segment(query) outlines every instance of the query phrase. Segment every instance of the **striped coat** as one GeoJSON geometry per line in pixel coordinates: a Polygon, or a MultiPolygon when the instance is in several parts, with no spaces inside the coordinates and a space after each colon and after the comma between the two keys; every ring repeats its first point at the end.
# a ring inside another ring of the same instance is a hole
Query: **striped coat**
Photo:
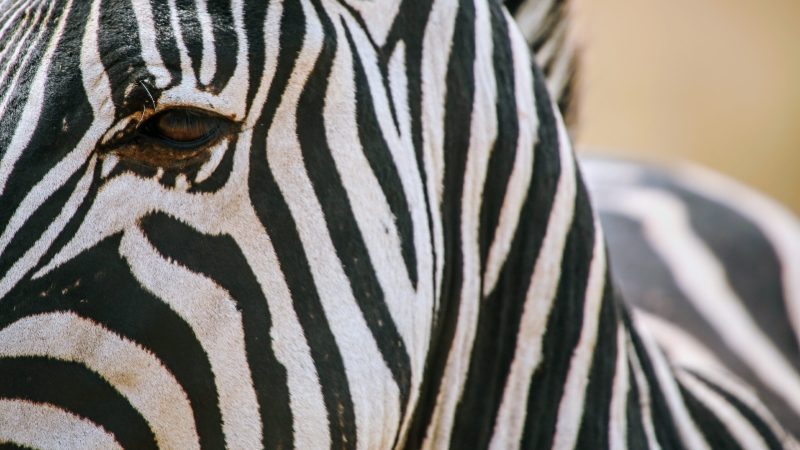
{"type": "Polygon", "coordinates": [[[793,444],[758,401],[733,388],[677,374],[648,333],[639,333],[610,279],[602,232],[572,153],[566,130],[541,73],[531,66],[528,44],[503,6],[494,1],[218,0],[4,0],[0,5],[0,381],[0,442],[44,448],[604,448],[719,448],[721,444],[777,446],[793,444]],[[707,391],[718,392],[752,426],[738,430],[708,426],[721,418],[707,391]]]}

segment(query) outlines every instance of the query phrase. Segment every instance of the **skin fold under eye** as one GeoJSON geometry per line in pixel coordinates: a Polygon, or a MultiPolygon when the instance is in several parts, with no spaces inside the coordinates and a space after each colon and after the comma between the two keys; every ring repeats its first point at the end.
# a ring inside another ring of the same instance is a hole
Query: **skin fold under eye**
{"type": "Polygon", "coordinates": [[[207,150],[224,137],[234,131],[235,124],[227,118],[210,113],[186,108],[174,108],[162,111],[150,117],[138,126],[108,145],[108,150],[123,159],[154,167],[182,167],[205,161],[208,156],[207,150]]]}

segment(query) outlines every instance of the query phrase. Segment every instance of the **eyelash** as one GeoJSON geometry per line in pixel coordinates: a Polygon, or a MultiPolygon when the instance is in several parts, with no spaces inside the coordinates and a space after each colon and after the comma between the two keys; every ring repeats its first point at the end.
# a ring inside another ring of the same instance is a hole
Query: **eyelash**
{"type": "Polygon", "coordinates": [[[170,109],[159,113],[150,118],[138,127],[137,134],[176,150],[194,150],[204,146],[215,139],[222,130],[224,123],[222,118],[185,109],[170,109]]]}

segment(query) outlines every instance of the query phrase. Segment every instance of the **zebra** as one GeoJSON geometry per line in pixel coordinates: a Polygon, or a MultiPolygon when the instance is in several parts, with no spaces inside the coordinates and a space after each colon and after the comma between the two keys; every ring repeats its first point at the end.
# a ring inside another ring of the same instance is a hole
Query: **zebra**
{"type": "Polygon", "coordinates": [[[0,351],[0,443],[37,448],[724,448],[780,448],[798,445],[750,390],[733,378],[720,381],[673,368],[647,329],[638,325],[611,280],[602,230],[572,152],[566,128],[524,38],[502,3],[490,0],[276,0],[267,1],[7,0],[0,2],[0,351]]]}
{"type": "Polygon", "coordinates": [[[581,161],[611,248],[610,257],[621,292],[634,306],[635,315],[655,334],[676,365],[712,376],[730,378],[732,374],[746,381],[793,434],[800,435],[800,375],[799,325],[800,321],[800,222],[785,208],[744,186],[702,168],[684,165],[664,167],[619,160],[588,158],[581,161]]]}
{"type": "MultiPolygon", "coordinates": [[[[702,168],[686,165],[670,167],[596,157],[582,157],[580,161],[608,240],[615,281],[638,320],[655,333],[660,345],[670,351],[671,362],[726,379],[734,375],[743,378],[795,436],[800,434],[800,312],[800,223],[791,212],[755,191],[702,168]]],[[[578,45],[568,34],[571,5],[565,1],[543,2],[507,2],[531,47],[535,59],[548,79],[548,87],[564,117],[575,119],[575,96],[579,57],[578,45]]]]}

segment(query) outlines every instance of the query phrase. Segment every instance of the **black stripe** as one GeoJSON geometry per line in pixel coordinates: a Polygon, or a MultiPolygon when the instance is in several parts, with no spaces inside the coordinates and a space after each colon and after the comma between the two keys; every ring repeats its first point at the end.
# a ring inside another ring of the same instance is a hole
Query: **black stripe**
{"type": "Polygon", "coordinates": [[[302,8],[298,0],[289,0],[284,2],[281,20],[278,47],[280,51],[278,55],[275,73],[259,120],[256,125],[256,129],[263,129],[264,136],[271,125],[293,72],[298,58],[302,49],[303,40],[306,30],[306,23],[302,8]]]}
{"type": "Polygon", "coordinates": [[[304,41],[298,37],[305,34],[306,23],[302,7],[297,0],[285,1],[281,29],[278,62],[275,76],[261,117],[254,128],[250,159],[249,189],[253,206],[273,245],[288,287],[292,295],[296,312],[311,352],[319,377],[328,417],[332,448],[355,448],[357,444],[354,411],[342,358],[327,320],[310,271],[308,260],[290,211],[267,164],[266,147],[267,135],[304,41]]]}
{"type": "Polygon", "coordinates": [[[7,442],[3,442],[5,443],[0,443],[0,450],[26,450],[31,449],[31,447],[23,446],[20,444],[13,443],[7,442]]]}
{"type": "Polygon", "coordinates": [[[150,0],[155,31],[155,37],[156,45],[165,68],[169,71],[171,78],[169,85],[165,89],[179,85],[182,80],[182,71],[180,59],[180,53],[177,45],[173,28],[171,22],[171,15],[168,3],[162,0],[150,0]]]}
{"type": "Polygon", "coordinates": [[[709,409],[700,401],[694,397],[692,393],[679,384],[680,390],[690,414],[697,427],[702,432],[711,449],[741,449],[740,445],[731,435],[729,430],[719,420],[713,412],[709,409]]]}
{"type": "Polygon", "coordinates": [[[402,245],[401,249],[407,272],[415,288],[418,279],[413,227],[409,205],[403,189],[400,177],[380,126],[365,71],[352,36],[343,19],[342,24],[352,53],[355,76],[356,98],[356,118],[361,146],[372,170],[380,184],[383,193],[395,218],[395,222],[402,245]]]}
{"type": "MultiPolygon", "coordinates": [[[[417,0],[412,2],[408,1],[401,3],[397,16],[387,36],[386,42],[381,52],[385,60],[392,54],[397,45],[402,41],[405,46],[405,67],[407,83],[407,99],[411,124],[411,139],[416,156],[417,168],[417,173],[421,174],[422,192],[427,193],[427,178],[423,175],[427,172],[424,167],[422,129],[422,58],[423,40],[432,5],[432,0],[417,0]]],[[[431,279],[435,277],[437,263],[432,246],[430,255],[416,255],[420,257],[429,257],[432,261],[431,279]]],[[[428,222],[429,235],[434,235],[432,218],[430,214],[426,214],[428,222]]],[[[430,198],[425,194],[424,199],[426,212],[430,210],[430,198]]],[[[417,273],[417,278],[425,275],[417,273]]],[[[432,279],[432,285],[437,284],[432,279]]]]}
{"type": "MultiPolygon", "coordinates": [[[[7,71],[4,81],[5,86],[10,86],[11,80],[20,73],[23,58],[31,58],[27,64],[36,63],[36,52],[32,45],[38,33],[44,31],[38,46],[41,50],[50,36],[47,32],[45,20],[48,9],[54,7],[48,4],[43,4],[38,6],[30,5],[11,21],[11,11],[20,11],[16,8],[7,8],[6,14],[0,16],[0,22],[5,28],[0,35],[0,52],[5,52],[0,59],[0,72],[7,71]]],[[[11,92],[4,89],[0,96],[0,101],[11,92]]],[[[60,10],[55,10],[56,17],[60,10]]]]}
{"type": "Polygon", "coordinates": [[[762,438],[770,449],[781,450],[783,446],[778,438],[770,427],[753,409],[743,403],[741,400],[719,386],[699,374],[695,372],[691,372],[693,376],[719,395],[739,412],[755,429],[762,438]]]}
{"type": "Polygon", "coordinates": [[[484,185],[482,198],[479,239],[481,267],[485,267],[490,246],[494,239],[512,171],[514,166],[519,136],[519,126],[517,114],[514,68],[515,63],[509,35],[509,28],[499,4],[490,1],[493,49],[492,64],[497,93],[496,106],[497,135],[488,162],[487,175],[484,185]]]}
{"type": "MultiPolygon", "coordinates": [[[[224,154],[218,165],[213,171],[211,175],[200,183],[193,183],[188,193],[215,192],[223,188],[228,182],[233,171],[234,162],[236,150],[239,140],[239,134],[235,134],[231,136],[224,154]]],[[[190,169],[186,176],[190,180],[194,180],[202,166],[198,166],[190,169]]]]}
{"type": "MultiPolygon", "coordinates": [[[[48,7],[54,9],[46,23],[43,17],[37,24],[36,29],[25,43],[20,44],[26,46],[23,50],[28,59],[24,64],[21,56],[11,60],[12,52],[8,54],[4,60],[0,61],[0,68],[10,70],[0,97],[0,102],[7,101],[5,109],[0,116],[0,158],[2,158],[7,150],[19,122],[30,93],[30,88],[35,76],[35,72],[41,63],[41,59],[56,29],[56,23],[62,15],[67,13],[63,8],[63,0],[59,0],[53,5],[40,5],[39,7],[45,14],[48,7]],[[31,74],[27,76],[19,76],[16,87],[12,90],[7,88],[10,80],[15,74],[31,74]],[[35,35],[41,32],[38,43],[33,45],[35,35]]],[[[8,23],[8,32],[18,29],[24,19],[25,14],[19,14],[12,22],[8,23]]],[[[0,19],[0,24],[10,20],[11,11],[16,11],[16,8],[9,8],[6,15],[0,19]]],[[[3,47],[10,44],[5,41],[6,36],[1,36],[0,41],[3,47]]],[[[3,211],[0,211],[0,224],[3,224],[3,211]]]]}
{"type": "Polygon", "coordinates": [[[626,401],[627,447],[633,449],[649,449],[649,445],[644,428],[641,406],[642,402],[639,393],[639,389],[635,375],[635,371],[629,357],[628,366],[628,377],[629,389],[626,401]]]}
{"type": "Polygon", "coordinates": [[[680,439],[680,435],[673,421],[671,411],[665,398],[648,353],[632,325],[629,317],[626,312],[623,317],[626,328],[630,331],[630,339],[637,358],[638,358],[649,391],[652,422],[655,430],[656,438],[662,448],[682,448],[683,445],[680,439]]]}
{"type": "Polygon", "coordinates": [[[288,287],[294,300],[294,307],[308,343],[319,377],[328,418],[332,444],[334,448],[355,448],[356,443],[355,422],[353,407],[342,358],[328,323],[311,274],[308,261],[295,225],[291,219],[291,213],[267,165],[264,143],[266,139],[266,128],[261,120],[254,131],[254,144],[250,162],[251,169],[249,184],[254,208],[273,245],[288,287]]]}
{"type": "Polygon", "coordinates": [[[68,310],[94,321],[147,349],[157,357],[183,388],[192,406],[201,445],[218,448],[224,445],[221,427],[221,416],[217,403],[217,394],[207,357],[189,326],[167,305],[142,288],[130,274],[128,265],[119,255],[120,235],[107,239],[42,277],[20,285],[4,300],[0,327],[25,316],[47,312],[68,310]]]}
{"type": "Polygon", "coordinates": [[[552,446],[557,420],[559,404],[564,392],[564,383],[568,376],[572,355],[580,337],[584,321],[583,310],[594,245],[594,229],[593,216],[587,193],[580,177],[576,175],[577,187],[574,216],[562,254],[559,284],[547,322],[545,334],[542,341],[542,355],[541,360],[532,377],[527,401],[527,412],[522,439],[522,448],[548,448],[552,446]]]}
{"type": "Polygon", "coordinates": [[[210,236],[201,234],[190,227],[159,212],[141,220],[141,226],[151,242],[160,253],[193,271],[206,276],[228,291],[242,316],[247,357],[263,421],[264,439],[262,445],[266,448],[292,448],[292,415],[289,403],[289,395],[285,368],[277,360],[269,344],[272,340],[270,334],[272,319],[267,306],[267,300],[250,266],[234,240],[228,236],[210,236]]]}
{"type": "Polygon", "coordinates": [[[780,259],[772,245],[763,232],[751,219],[720,203],[691,191],[673,180],[659,174],[647,179],[643,184],[652,185],[667,190],[680,198],[687,209],[692,228],[713,253],[724,269],[727,281],[747,309],[750,316],[796,370],[800,372],[800,348],[786,306],[787,298],[783,288],[783,268],[780,259]]]}
{"type": "Polygon", "coordinates": [[[644,234],[644,229],[640,223],[628,217],[615,213],[601,212],[600,215],[608,245],[609,258],[622,294],[626,301],[652,314],[677,324],[714,349],[714,353],[725,361],[726,365],[738,372],[751,373],[709,327],[692,303],[680,289],[666,264],[650,245],[644,234]]]}
{"type": "Polygon", "coordinates": [[[435,317],[418,406],[408,433],[406,448],[419,448],[423,442],[438,397],[448,355],[451,349],[457,321],[463,279],[460,227],[464,174],[470,139],[471,119],[475,89],[473,67],[475,56],[475,17],[474,6],[471,1],[462,1],[457,13],[450,57],[447,69],[446,84],[448,88],[445,101],[444,140],[444,159],[443,197],[441,212],[443,234],[444,262],[441,291],[439,295],[440,305],[435,317]]]}
{"type": "Polygon", "coordinates": [[[644,310],[679,326],[710,349],[726,366],[758,391],[760,397],[785,423],[798,423],[796,414],[789,408],[784,399],[777,395],[768,387],[759,378],[709,325],[677,284],[668,266],[654,250],[645,237],[642,225],[630,218],[616,213],[601,212],[600,216],[608,243],[609,255],[621,292],[626,301],[644,310]]]}
{"type": "Polygon", "coordinates": [[[253,106],[253,101],[265,74],[266,48],[264,37],[268,3],[260,0],[246,0],[244,6],[244,14],[246,26],[246,35],[249,48],[247,53],[248,61],[249,78],[248,90],[246,98],[246,110],[248,114],[253,106]]]}
{"type": "Polygon", "coordinates": [[[73,239],[95,201],[98,192],[102,184],[101,176],[102,168],[101,164],[96,164],[94,170],[93,178],[84,199],[70,218],[62,230],[54,240],[47,251],[40,260],[35,270],[38,270],[43,267],[65,246],[73,239]]]}
{"type": "MultiPolygon", "coordinates": [[[[482,301],[469,372],[456,417],[451,443],[452,448],[473,447],[486,448],[493,433],[494,420],[502,400],[506,381],[518,342],[519,325],[536,262],[539,256],[551,211],[560,173],[559,145],[555,114],[551,106],[542,77],[537,72],[533,87],[537,103],[538,137],[534,149],[535,163],[518,224],[510,249],[498,278],[495,289],[482,301]]],[[[499,183],[505,185],[508,178],[498,178],[499,183]]]]}
{"type": "MultiPolygon", "coordinates": [[[[559,24],[566,20],[568,9],[567,1],[563,0],[554,0],[551,5],[539,27],[534,31],[535,38],[530,46],[534,52],[540,51],[545,44],[552,39],[559,24]]],[[[549,67],[542,67],[544,73],[549,75],[549,67]]]]}
{"type": "MultiPolygon", "coordinates": [[[[210,85],[212,92],[217,93],[221,92],[229,82],[238,64],[237,58],[240,44],[235,29],[231,0],[220,1],[207,1],[207,11],[212,20],[214,44],[216,55],[216,71],[210,85]]],[[[252,21],[259,18],[258,16],[250,17],[245,15],[243,19],[245,28],[252,24],[258,24],[256,30],[263,30],[262,22],[252,21]]],[[[266,7],[268,2],[264,2],[262,12],[266,7]]],[[[202,47],[202,41],[195,44],[202,47]]],[[[263,70],[263,63],[259,68],[263,70]]]]}
{"type": "Polygon", "coordinates": [[[391,371],[400,392],[401,416],[408,399],[411,377],[410,358],[386,304],[383,289],[378,281],[362,236],[348,200],[347,193],[342,183],[328,144],[323,112],[333,60],[339,44],[336,39],[335,29],[319,3],[313,0],[322,24],[326,38],[318,60],[308,79],[306,88],[300,97],[297,113],[297,122],[303,125],[303,131],[298,136],[307,172],[323,211],[331,239],[347,276],[354,296],[387,366],[391,371]]]}
{"type": "Polygon", "coordinates": [[[596,346],[593,351],[593,361],[588,384],[586,388],[584,403],[584,412],[581,421],[581,426],[575,448],[609,448],[609,426],[611,422],[610,407],[612,398],[618,349],[617,344],[617,331],[618,327],[617,308],[621,306],[620,300],[616,295],[609,272],[606,272],[605,284],[601,308],[599,314],[596,346]]]}
{"type": "Polygon", "coordinates": [[[199,82],[199,77],[202,60],[203,43],[201,29],[201,25],[198,17],[198,13],[195,0],[175,0],[181,34],[183,42],[188,54],[190,66],[192,67],[195,78],[199,82]]]}
{"type": "MultiPolygon", "coordinates": [[[[155,438],[146,421],[130,403],[98,374],[75,362],[53,360],[46,357],[20,357],[18,358],[0,358],[0,398],[20,399],[38,403],[47,403],[89,420],[113,434],[118,443],[124,448],[151,449],[157,448],[155,438]]],[[[38,430],[45,434],[47,430],[38,430]]],[[[37,425],[31,422],[32,428],[37,425]]]]}
{"type": "MultiPolygon", "coordinates": [[[[36,210],[19,230],[14,234],[0,257],[0,273],[4,274],[9,273],[11,267],[21,259],[34,245],[41,237],[47,228],[51,225],[75,190],[82,177],[86,174],[88,163],[84,163],[80,168],[66,179],[64,184],[59,188],[36,210]]],[[[29,273],[36,269],[32,268],[29,273]]],[[[47,260],[41,258],[42,262],[47,260]]]]}
{"type": "Polygon", "coordinates": [[[142,111],[143,106],[152,108],[151,95],[157,103],[160,92],[155,89],[154,76],[148,72],[145,62],[142,57],[137,21],[131,4],[114,0],[102,0],[99,11],[98,42],[98,49],[105,73],[111,85],[111,99],[115,106],[115,117],[119,119],[142,111]],[[129,95],[125,95],[130,86],[134,86],[129,95]],[[137,35],[131,36],[131,30],[137,30],[137,35]]]}
{"type": "MultiPolygon", "coordinates": [[[[21,154],[12,172],[6,181],[5,189],[0,197],[0,223],[4,229],[21,202],[36,183],[40,182],[49,171],[71,151],[75,148],[91,124],[93,116],[83,85],[80,63],[81,43],[89,5],[85,2],[75,2],[68,14],[64,30],[50,65],[44,91],[43,107],[28,145],[21,154]]],[[[18,123],[9,124],[1,122],[0,136],[11,136],[18,123]]],[[[3,147],[0,153],[5,153],[7,147],[3,147]]],[[[54,26],[55,20],[47,26],[54,26]]]]}

